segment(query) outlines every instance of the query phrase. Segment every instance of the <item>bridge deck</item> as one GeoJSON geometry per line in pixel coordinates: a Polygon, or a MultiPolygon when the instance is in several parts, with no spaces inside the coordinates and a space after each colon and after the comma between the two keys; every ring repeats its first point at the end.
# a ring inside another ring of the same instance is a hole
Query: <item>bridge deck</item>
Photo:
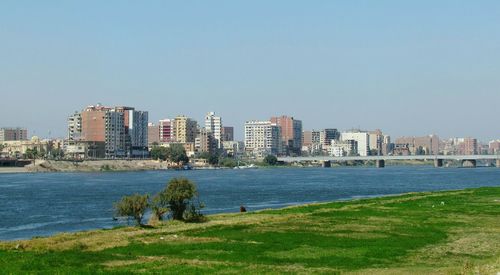
{"type": "Polygon", "coordinates": [[[434,160],[438,159],[445,160],[500,160],[500,155],[413,155],[411,156],[353,156],[339,157],[329,156],[307,157],[279,157],[277,160],[285,162],[312,161],[319,161],[317,162],[326,161],[358,161],[395,160],[434,160]]]}

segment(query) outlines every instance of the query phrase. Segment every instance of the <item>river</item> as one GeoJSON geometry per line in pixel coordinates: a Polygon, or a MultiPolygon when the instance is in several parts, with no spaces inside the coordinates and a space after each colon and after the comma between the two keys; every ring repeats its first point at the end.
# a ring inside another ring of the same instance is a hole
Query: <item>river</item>
{"type": "Polygon", "coordinates": [[[147,192],[153,194],[164,188],[169,179],[176,177],[187,177],[197,184],[201,200],[206,204],[205,213],[237,212],[242,204],[250,211],[267,208],[275,208],[306,203],[388,195],[419,191],[447,190],[486,186],[500,186],[500,169],[494,168],[437,168],[421,166],[396,167],[392,166],[381,169],[371,168],[288,168],[236,170],[151,171],[146,172],[94,173],[44,173],[0,174],[0,240],[28,239],[37,236],[46,236],[61,232],[68,232],[111,227],[121,225],[120,221],[114,221],[112,205],[124,195],[147,192]]]}

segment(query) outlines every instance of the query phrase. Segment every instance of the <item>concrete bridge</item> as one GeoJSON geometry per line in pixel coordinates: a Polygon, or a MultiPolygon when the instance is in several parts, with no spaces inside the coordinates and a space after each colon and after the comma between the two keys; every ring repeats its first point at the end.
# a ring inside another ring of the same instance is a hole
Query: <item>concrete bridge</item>
{"type": "Polygon", "coordinates": [[[407,160],[423,160],[421,161],[434,160],[434,167],[442,167],[445,160],[461,161],[463,167],[476,167],[477,160],[487,160],[496,161],[496,167],[500,167],[500,155],[412,155],[410,156],[352,156],[340,157],[328,156],[306,157],[279,157],[277,161],[288,162],[319,162],[323,163],[323,167],[330,167],[332,162],[361,161],[375,161],[376,167],[381,168],[385,167],[385,161],[394,160],[398,160],[402,161],[407,160]]]}

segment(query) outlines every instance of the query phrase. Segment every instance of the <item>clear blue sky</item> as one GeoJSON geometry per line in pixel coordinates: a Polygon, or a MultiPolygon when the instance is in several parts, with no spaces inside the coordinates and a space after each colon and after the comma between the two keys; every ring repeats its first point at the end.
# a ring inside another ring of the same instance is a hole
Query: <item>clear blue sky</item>
{"type": "Polygon", "coordinates": [[[0,7],[0,126],[22,126],[43,137],[50,129],[53,137],[66,135],[66,117],[74,111],[98,102],[108,105],[129,105],[150,112],[150,122],[183,113],[201,121],[206,111],[213,111],[222,116],[225,124],[235,126],[239,138],[243,137],[243,122],[250,119],[267,119],[272,115],[288,114],[303,120],[304,129],[335,127],[341,129],[356,127],[367,129],[379,128],[393,136],[437,134],[441,136],[474,136],[484,141],[500,137],[500,1],[332,1],[97,1],[40,1],[2,0],[0,7]]]}

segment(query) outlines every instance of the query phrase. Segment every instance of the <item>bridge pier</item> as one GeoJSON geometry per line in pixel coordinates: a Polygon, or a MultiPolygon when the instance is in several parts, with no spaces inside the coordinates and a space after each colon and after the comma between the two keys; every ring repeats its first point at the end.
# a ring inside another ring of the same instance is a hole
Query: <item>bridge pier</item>
{"type": "Polygon", "coordinates": [[[385,166],[385,160],[376,160],[376,167],[379,168],[384,168],[385,166]]]}
{"type": "Polygon", "coordinates": [[[444,166],[443,165],[443,159],[434,159],[434,165],[436,168],[444,166]]]}
{"type": "Polygon", "coordinates": [[[324,168],[330,168],[331,166],[331,161],[323,161],[322,166],[324,168]]]}
{"type": "Polygon", "coordinates": [[[476,160],[474,159],[466,159],[462,160],[462,167],[467,168],[475,168],[476,166],[476,160]]]}

